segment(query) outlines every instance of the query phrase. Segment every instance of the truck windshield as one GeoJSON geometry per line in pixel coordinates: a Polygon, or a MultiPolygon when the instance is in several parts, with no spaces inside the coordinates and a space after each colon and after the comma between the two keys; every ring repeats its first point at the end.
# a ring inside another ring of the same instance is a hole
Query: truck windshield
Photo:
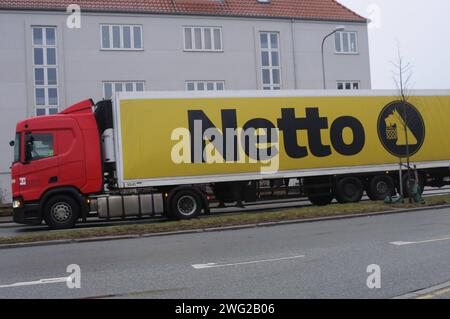
{"type": "Polygon", "coordinates": [[[21,133],[16,133],[14,145],[14,158],[13,162],[15,163],[19,161],[20,161],[21,153],[21,133]]]}

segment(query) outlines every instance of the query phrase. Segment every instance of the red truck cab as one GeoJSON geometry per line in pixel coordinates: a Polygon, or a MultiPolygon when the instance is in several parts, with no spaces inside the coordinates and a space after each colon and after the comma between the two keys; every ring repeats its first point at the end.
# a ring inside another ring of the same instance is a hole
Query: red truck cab
{"type": "Polygon", "coordinates": [[[100,136],[93,110],[94,104],[92,100],[85,100],[70,107],[55,115],[35,117],[24,120],[17,124],[14,146],[14,162],[11,169],[12,181],[14,221],[23,224],[40,224],[44,219],[51,228],[66,228],[72,226],[80,218],[85,219],[89,211],[87,195],[102,192],[103,182],[100,136]]]}

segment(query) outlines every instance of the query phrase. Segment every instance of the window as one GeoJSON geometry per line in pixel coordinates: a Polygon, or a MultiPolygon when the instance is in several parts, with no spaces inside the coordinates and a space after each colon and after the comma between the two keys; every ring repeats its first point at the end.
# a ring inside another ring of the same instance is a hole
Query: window
{"type": "Polygon", "coordinates": [[[138,25],[100,25],[101,33],[101,48],[105,50],[142,50],[142,26],[138,25]]]}
{"type": "Polygon", "coordinates": [[[262,79],[262,86],[263,90],[281,90],[281,73],[280,62],[279,39],[279,33],[275,32],[261,32],[260,35],[261,57],[262,79]]]}
{"type": "Polygon", "coordinates": [[[222,29],[219,27],[183,27],[184,37],[184,50],[189,51],[223,51],[222,40],[222,29]]]}
{"type": "Polygon", "coordinates": [[[337,89],[340,90],[359,90],[360,86],[359,81],[338,81],[337,84],[337,89]]]}
{"type": "Polygon", "coordinates": [[[353,54],[358,53],[357,32],[336,32],[335,35],[335,49],[336,53],[348,53],[353,54]]]}
{"type": "Polygon", "coordinates": [[[144,83],[143,81],[135,82],[131,81],[123,82],[117,82],[113,81],[115,82],[104,82],[103,85],[103,95],[105,99],[109,99],[114,98],[116,92],[139,92],[144,91],[144,83]]]}
{"type": "Polygon", "coordinates": [[[56,27],[36,27],[32,27],[32,51],[33,55],[32,59],[33,71],[34,103],[36,110],[36,115],[48,115],[58,113],[59,100],[58,83],[57,52],[56,27]]]}
{"type": "Polygon", "coordinates": [[[223,81],[186,81],[186,83],[185,87],[187,91],[223,91],[225,88],[225,82],[223,81]]]}
{"type": "Polygon", "coordinates": [[[36,160],[40,159],[54,156],[54,150],[53,135],[45,133],[35,133],[31,134],[26,134],[27,148],[28,152],[27,159],[32,160],[36,160]]]}
{"type": "Polygon", "coordinates": [[[14,157],[13,162],[15,163],[20,161],[21,157],[21,133],[16,133],[15,137],[14,146],[14,157]]]}

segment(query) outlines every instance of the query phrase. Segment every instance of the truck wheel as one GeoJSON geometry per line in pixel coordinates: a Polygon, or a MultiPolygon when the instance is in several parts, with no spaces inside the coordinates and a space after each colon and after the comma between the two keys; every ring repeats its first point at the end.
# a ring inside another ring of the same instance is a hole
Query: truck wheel
{"type": "Polygon", "coordinates": [[[63,229],[70,228],[74,227],[78,218],[80,210],[78,203],[71,197],[66,195],[58,195],[51,198],[45,203],[44,208],[44,219],[47,225],[52,229],[63,229]]]}
{"type": "Polygon", "coordinates": [[[346,177],[339,180],[336,186],[336,198],[339,203],[355,203],[360,201],[363,195],[363,183],[359,178],[355,177],[346,177]]]}
{"type": "Polygon", "coordinates": [[[202,204],[200,199],[198,195],[194,192],[189,190],[183,190],[178,192],[172,197],[170,205],[169,217],[173,219],[189,219],[197,217],[200,213],[202,208],[202,204]]]}
{"type": "Polygon", "coordinates": [[[309,201],[314,205],[319,206],[324,206],[329,205],[332,201],[334,197],[332,194],[328,194],[330,195],[325,195],[315,196],[313,195],[308,197],[309,201]]]}
{"type": "Polygon", "coordinates": [[[390,176],[386,175],[378,175],[373,177],[370,181],[369,188],[367,194],[370,199],[375,201],[378,200],[383,200],[387,197],[393,195],[395,189],[395,185],[393,180],[390,176]]]}

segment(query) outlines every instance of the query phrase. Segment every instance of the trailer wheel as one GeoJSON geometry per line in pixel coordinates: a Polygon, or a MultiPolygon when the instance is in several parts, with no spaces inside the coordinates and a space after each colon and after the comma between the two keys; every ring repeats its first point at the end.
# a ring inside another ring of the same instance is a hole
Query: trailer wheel
{"type": "Polygon", "coordinates": [[[56,195],[47,201],[44,206],[44,219],[47,225],[52,229],[61,229],[72,228],[74,227],[79,216],[80,210],[78,203],[71,197],[66,195],[56,195]]]}
{"type": "Polygon", "coordinates": [[[336,198],[339,203],[353,203],[358,202],[362,199],[364,189],[362,181],[356,177],[346,177],[341,179],[337,182],[336,187],[335,194],[336,192],[336,198]]]}
{"type": "Polygon", "coordinates": [[[314,205],[319,206],[324,206],[329,205],[332,201],[334,197],[332,194],[328,194],[330,195],[323,195],[315,196],[313,195],[308,197],[309,201],[314,205]]]}
{"type": "Polygon", "coordinates": [[[202,208],[202,203],[198,195],[194,191],[188,190],[181,190],[174,195],[171,199],[170,206],[169,217],[173,219],[189,219],[197,217],[200,213],[202,208]]]}
{"type": "Polygon", "coordinates": [[[370,199],[375,201],[378,200],[384,200],[387,196],[392,196],[395,190],[395,185],[393,180],[390,176],[386,175],[377,175],[370,180],[369,187],[367,190],[367,194],[370,199]]]}

